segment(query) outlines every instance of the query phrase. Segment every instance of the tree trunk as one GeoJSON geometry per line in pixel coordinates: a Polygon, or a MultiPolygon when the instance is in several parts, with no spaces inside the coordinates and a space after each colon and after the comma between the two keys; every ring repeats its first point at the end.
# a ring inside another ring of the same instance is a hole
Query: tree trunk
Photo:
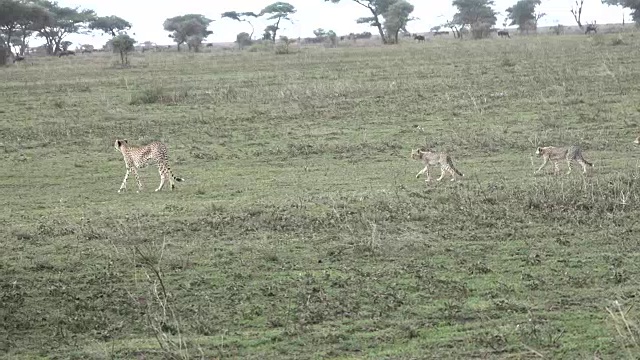
{"type": "Polygon", "coordinates": [[[5,32],[6,38],[6,47],[9,52],[10,55],[13,54],[12,49],[11,38],[13,34],[14,30],[13,28],[8,28],[6,34],[5,32]]]}
{"type": "Polygon", "coordinates": [[[255,31],[254,27],[251,22],[250,22],[247,20],[246,20],[250,25],[252,27],[252,31],[250,35],[250,39],[252,40],[253,39],[254,31],[255,31]]]}
{"type": "Polygon", "coordinates": [[[281,20],[281,18],[278,18],[278,20],[273,31],[273,33],[272,40],[275,45],[276,40],[276,36],[277,32],[279,29],[279,24],[281,20]]]}

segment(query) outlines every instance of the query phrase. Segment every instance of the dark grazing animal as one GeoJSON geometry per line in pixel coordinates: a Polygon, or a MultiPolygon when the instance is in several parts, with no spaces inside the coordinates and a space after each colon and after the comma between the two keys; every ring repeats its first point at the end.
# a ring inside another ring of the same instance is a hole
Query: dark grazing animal
{"type": "Polygon", "coordinates": [[[510,38],[510,35],[508,31],[506,30],[498,30],[497,34],[498,34],[499,37],[505,37],[510,38]]]}
{"type": "Polygon", "coordinates": [[[588,33],[593,32],[597,34],[597,28],[596,24],[587,24],[585,32],[585,34],[590,34],[588,33]]]}
{"type": "Polygon", "coordinates": [[[75,56],[75,52],[70,50],[64,50],[59,53],[59,57],[72,55],[75,56]]]}
{"type": "Polygon", "coordinates": [[[20,55],[16,55],[13,60],[13,63],[19,62],[25,60],[25,57],[20,55]]]}
{"type": "Polygon", "coordinates": [[[415,34],[413,36],[415,40],[417,40],[419,42],[423,42],[425,41],[425,37],[423,35],[419,35],[415,34]]]}

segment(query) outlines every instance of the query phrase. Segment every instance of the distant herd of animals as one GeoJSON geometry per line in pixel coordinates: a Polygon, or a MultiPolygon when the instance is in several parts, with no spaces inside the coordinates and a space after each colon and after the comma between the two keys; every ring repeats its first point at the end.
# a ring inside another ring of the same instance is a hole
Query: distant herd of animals
{"type": "MultiPolygon", "coordinates": [[[[349,40],[368,39],[374,36],[369,32],[366,32],[357,34],[353,33],[346,36],[339,36],[340,41],[349,40]]],[[[427,38],[427,35],[412,34],[407,32],[403,35],[406,37],[413,37],[413,39],[419,42],[425,42],[427,38]]],[[[309,38],[299,39],[297,40],[306,43],[315,43],[324,42],[325,38],[323,37],[318,37],[316,38],[309,38]]],[[[492,32],[496,32],[499,38],[511,38],[509,31],[505,30],[492,29],[492,32]]],[[[585,26],[585,34],[593,33],[597,33],[597,26],[594,22],[585,26]]],[[[152,48],[142,47],[141,52],[152,50],[159,51],[164,48],[169,49],[173,46],[170,45],[162,46],[150,47],[152,48]]],[[[57,57],[70,56],[75,56],[76,52],[69,50],[64,50],[56,53],[57,57]]],[[[449,35],[450,31],[431,31],[430,34],[434,37],[438,36],[449,35]]],[[[83,48],[80,50],[82,54],[96,52],[101,52],[105,49],[91,49],[83,48]]],[[[13,63],[20,62],[25,60],[25,56],[21,55],[15,55],[13,59],[13,63]]],[[[213,43],[207,43],[205,47],[213,47],[213,43]]]]}

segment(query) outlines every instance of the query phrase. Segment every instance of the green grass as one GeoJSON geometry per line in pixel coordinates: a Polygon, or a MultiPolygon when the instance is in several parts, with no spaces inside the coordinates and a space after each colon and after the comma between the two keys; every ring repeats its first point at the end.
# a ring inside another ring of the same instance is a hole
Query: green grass
{"type": "Polygon", "coordinates": [[[640,119],[640,37],[630,32],[617,47],[619,35],[524,37],[478,41],[436,40],[428,43],[330,49],[291,47],[296,53],[234,52],[196,54],[150,53],[132,55],[130,68],[115,67],[116,56],[96,54],[64,58],[40,58],[0,70],[2,91],[0,135],[2,205],[0,220],[0,352],[6,359],[207,358],[277,359],[358,358],[573,358],[634,359],[640,355],[637,308],[628,309],[639,298],[640,181],[634,140],[640,119]],[[137,195],[132,178],[125,194],[116,193],[126,170],[120,154],[112,147],[116,138],[127,138],[134,146],[160,139],[168,144],[173,172],[187,180],[174,191],[153,192],[160,179],[155,168],[141,170],[144,191],[137,195]],[[581,143],[587,159],[596,164],[593,173],[552,176],[550,164],[543,175],[532,175],[542,160],[532,157],[537,145],[564,145],[581,143]],[[450,152],[456,167],[466,175],[460,182],[427,183],[414,177],[422,166],[409,158],[411,149],[424,144],[450,152]]]}

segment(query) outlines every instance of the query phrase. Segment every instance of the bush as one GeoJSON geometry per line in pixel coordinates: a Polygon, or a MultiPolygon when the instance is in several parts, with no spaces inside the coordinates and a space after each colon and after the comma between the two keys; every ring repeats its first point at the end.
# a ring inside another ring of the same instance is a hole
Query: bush
{"type": "Polygon", "coordinates": [[[163,93],[163,89],[158,87],[146,89],[131,98],[130,105],[152,104],[160,102],[162,99],[163,93]]]}
{"type": "Polygon", "coordinates": [[[492,25],[488,23],[478,22],[471,26],[471,30],[472,38],[475,39],[480,39],[487,38],[490,36],[490,32],[492,25]]]}
{"type": "Polygon", "coordinates": [[[110,42],[114,52],[120,52],[121,61],[122,65],[128,64],[128,54],[134,50],[134,45],[136,41],[128,35],[122,34],[113,38],[110,42]]]}
{"type": "Polygon", "coordinates": [[[559,35],[564,34],[565,29],[564,25],[561,25],[559,24],[550,28],[551,32],[555,34],[555,35],[559,35]]]}

